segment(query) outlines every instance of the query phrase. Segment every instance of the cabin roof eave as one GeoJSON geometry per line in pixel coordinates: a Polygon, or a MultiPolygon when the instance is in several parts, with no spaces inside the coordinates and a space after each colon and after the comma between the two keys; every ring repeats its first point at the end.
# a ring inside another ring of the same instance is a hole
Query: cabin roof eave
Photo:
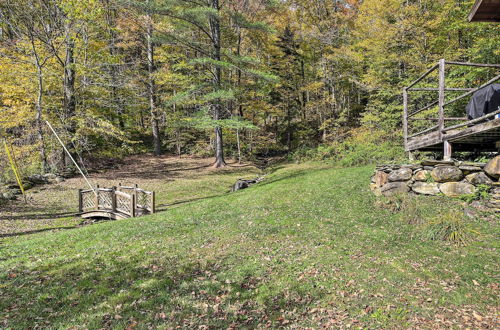
{"type": "Polygon", "coordinates": [[[476,1],[468,17],[469,22],[500,22],[500,0],[476,0],[476,1]]]}

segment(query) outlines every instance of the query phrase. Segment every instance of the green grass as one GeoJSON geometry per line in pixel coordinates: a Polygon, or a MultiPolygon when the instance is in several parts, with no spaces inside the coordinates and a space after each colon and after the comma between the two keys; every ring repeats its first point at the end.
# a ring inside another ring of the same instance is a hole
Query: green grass
{"type": "MultiPolygon", "coordinates": [[[[236,193],[181,204],[153,216],[97,224],[80,228],[7,238],[0,242],[0,327],[102,328],[192,327],[206,326],[211,327],[320,326],[337,327],[349,325],[374,328],[468,324],[477,327],[494,322],[498,304],[498,224],[472,219],[482,234],[469,245],[462,247],[422,238],[416,225],[408,224],[404,211],[395,212],[378,206],[368,187],[372,167],[335,169],[323,164],[308,163],[277,168],[261,184],[236,193]]],[[[418,198],[420,214],[425,218],[443,205],[443,198],[418,198]]]]}

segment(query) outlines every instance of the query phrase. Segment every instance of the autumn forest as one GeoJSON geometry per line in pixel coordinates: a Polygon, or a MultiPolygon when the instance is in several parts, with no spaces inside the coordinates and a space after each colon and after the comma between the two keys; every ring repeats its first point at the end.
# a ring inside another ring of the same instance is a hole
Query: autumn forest
{"type": "MultiPolygon", "coordinates": [[[[401,89],[440,58],[487,63],[500,63],[500,31],[497,24],[468,24],[466,17],[473,0],[319,0],[315,1],[289,0],[0,0],[0,133],[16,146],[22,167],[28,172],[55,171],[71,164],[45,122],[49,121],[73,154],[85,160],[118,157],[140,153],[187,155],[215,157],[215,167],[223,167],[227,158],[241,160],[280,155],[296,158],[329,158],[349,164],[361,164],[380,159],[396,158],[402,156],[401,110],[401,89]]],[[[8,168],[8,162],[2,158],[2,173],[8,168]]],[[[469,79],[460,74],[456,79],[469,79]]]]}

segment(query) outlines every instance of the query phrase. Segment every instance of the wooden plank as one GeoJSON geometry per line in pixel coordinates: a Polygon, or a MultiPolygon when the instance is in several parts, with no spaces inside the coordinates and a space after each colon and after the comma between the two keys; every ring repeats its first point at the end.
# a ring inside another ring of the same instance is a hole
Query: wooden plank
{"type": "Polygon", "coordinates": [[[415,85],[430,74],[431,73],[439,67],[439,64],[437,64],[432,67],[425,73],[412,83],[408,86],[406,88],[408,89],[415,85]]]}
{"type": "Polygon", "coordinates": [[[436,126],[433,126],[425,130],[414,134],[408,137],[409,138],[413,138],[430,132],[434,130],[438,130],[439,129],[439,125],[434,125],[436,126]]]}
{"type": "Polygon", "coordinates": [[[463,66],[479,67],[496,68],[500,68],[500,64],[484,64],[478,63],[462,62],[450,61],[446,61],[446,64],[452,65],[463,66]]]}
{"type": "MultiPolygon", "coordinates": [[[[410,88],[412,89],[408,89],[408,91],[434,91],[438,92],[439,90],[439,88],[410,88]]],[[[469,91],[475,89],[473,88],[445,88],[445,91],[469,91]]]]}
{"type": "Polygon", "coordinates": [[[448,105],[453,103],[461,99],[470,95],[479,90],[488,86],[495,82],[495,81],[500,79],[500,75],[497,75],[497,76],[490,80],[486,83],[464,94],[460,95],[460,96],[445,103],[444,106],[448,106],[448,105]]]}
{"type": "Polygon", "coordinates": [[[439,101],[435,101],[430,104],[426,106],[425,107],[415,111],[409,114],[408,117],[411,117],[419,113],[429,109],[437,105],[438,105],[439,101]]]}
{"type": "Polygon", "coordinates": [[[453,131],[449,131],[446,135],[448,140],[452,142],[457,141],[461,138],[471,135],[482,133],[492,129],[496,129],[500,127],[500,118],[486,122],[470,127],[461,130],[453,131]]]}
{"type": "Polygon", "coordinates": [[[459,128],[473,124],[480,122],[491,117],[493,117],[498,114],[500,114],[500,109],[496,111],[483,116],[460,124],[455,125],[442,129],[442,132],[446,132],[451,130],[459,128]]]}

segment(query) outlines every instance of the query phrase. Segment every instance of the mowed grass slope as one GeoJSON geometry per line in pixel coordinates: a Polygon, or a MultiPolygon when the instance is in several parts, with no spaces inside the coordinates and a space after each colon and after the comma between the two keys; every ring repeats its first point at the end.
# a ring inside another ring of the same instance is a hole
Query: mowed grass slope
{"type": "MultiPolygon", "coordinates": [[[[195,327],[263,327],[267,326],[390,327],[446,327],[458,324],[480,327],[495,326],[498,309],[498,227],[496,223],[473,221],[481,233],[470,246],[460,247],[422,238],[414,225],[409,225],[401,215],[374,206],[375,199],[367,188],[372,168],[335,169],[323,164],[305,164],[278,167],[260,184],[236,193],[192,202],[149,217],[102,223],[58,232],[48,232],[0,240],[0,327],[100,328],[195,327]]],[[[443,206],[442,199],[419,199],[424,216],[443,206]]]]}

